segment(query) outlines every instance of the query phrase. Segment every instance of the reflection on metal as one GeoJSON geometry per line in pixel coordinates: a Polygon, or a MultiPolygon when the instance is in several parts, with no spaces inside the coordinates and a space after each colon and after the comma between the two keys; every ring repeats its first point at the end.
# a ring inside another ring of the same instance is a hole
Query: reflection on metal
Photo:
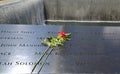
{"type": "Polygon", "coordinates": [[[44,22],[44,17],[43,4],[43,0],[8,0],[10,1],[5,0],[4,1],[0,1],[0,24],[43,24],[44,22]]]}
{"type": "MultiPolygon", "coordinates": [[[[12,25],[0,25],[0,73],[7,74],[19,74],[30,73],[31,69],[35,63],[38,59],[40,55],[45,49],[47,47],[40,45],[44,37],[49,36],[55,36],[58,31],[72,32],[71,41],[67,42],[64,46],[60,48],[56,48],[56,49],[50,56],[46,63],[44,68],[42,69],[42,73],[53,73],[57,74],[62,73],[72,73],[70,74],[79,73],[77,74],[84,73],[93,73],[97,74],[102,73],[102,74],[113,73],[120,73],[120,64],[119,66],[120,61],[119,56],[120,58],[120,27],[116,26],[68,26],[36,26],[16,25],[18,26],[12,25]]],[[[38,64],[41,66],[42,62],[38,64]]]]}

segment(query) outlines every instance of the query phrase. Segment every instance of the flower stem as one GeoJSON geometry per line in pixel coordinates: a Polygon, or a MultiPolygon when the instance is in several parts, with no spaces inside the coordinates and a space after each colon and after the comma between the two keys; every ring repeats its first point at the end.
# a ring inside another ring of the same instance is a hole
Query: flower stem
{"type": "Polygon", "coordinates": [[[49,53],[46,57],[44,61],[39,70],[37,74],[39,74],[46,62],[46,61],[53,50],[55,48],[51,48],[50,52],[49,53]]]}
{"type": "Polygon", "coordinates": [[[49,49],[51,47],[48,47],[43,53],[40,57],[37,62],[32,69],[31,74],[32,74],[32,73],[35,69],[36,67],[42,59],[46,53],[49,49]]]}

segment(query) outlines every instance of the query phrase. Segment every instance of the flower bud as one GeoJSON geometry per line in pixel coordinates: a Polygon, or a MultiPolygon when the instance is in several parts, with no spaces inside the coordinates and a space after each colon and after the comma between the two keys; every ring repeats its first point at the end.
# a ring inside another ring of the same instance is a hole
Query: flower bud
{"type": "Polygon", "coordinates": [[[58,36],[63,38],[67,37],[66,36],[65,32],[58,32],[58,36]]]}

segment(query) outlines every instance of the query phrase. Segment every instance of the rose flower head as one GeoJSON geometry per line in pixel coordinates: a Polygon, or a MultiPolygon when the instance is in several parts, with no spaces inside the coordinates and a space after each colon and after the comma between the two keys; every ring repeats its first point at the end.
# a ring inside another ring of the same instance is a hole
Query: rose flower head
{"type": "Polygon", "coordinates": [[[58,32],[58,36],[63,38],[66,37],[66,33],[64,32],[58,32]]]}

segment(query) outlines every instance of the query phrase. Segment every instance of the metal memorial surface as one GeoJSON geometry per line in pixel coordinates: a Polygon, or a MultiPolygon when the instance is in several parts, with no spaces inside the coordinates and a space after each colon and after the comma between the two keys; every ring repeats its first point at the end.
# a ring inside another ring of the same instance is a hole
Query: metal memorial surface
{"type": "MultiPolygon", "coordinates": [[[[0,74],[21,74],[30,73],[32,68],[39,57],[45,49],[47,47],[42,46],[41,43],[44,38],[44,37],[51,36],[56,36],[57,32],[61,31],[70,32],[71,32],[71,41],[67,42],[64,47],[57,48],[55,49],[48,59],[41,73],[53,73],[57,74],[72,73],[70,74],[79,73],[77,74],[84,73],[90,74],[93,73],[100,73],[104,74],[109,73],[120,73],[120,27],[118,26],[80,26],[76,25],[72,26],[53,26],[55,25],[49,26],[44,26],[38,25],[40,26],[21,25],[0,25],[0,74]]],[[[40,65],[43,63],[41,62],[38,64],[40,65]]]]}

